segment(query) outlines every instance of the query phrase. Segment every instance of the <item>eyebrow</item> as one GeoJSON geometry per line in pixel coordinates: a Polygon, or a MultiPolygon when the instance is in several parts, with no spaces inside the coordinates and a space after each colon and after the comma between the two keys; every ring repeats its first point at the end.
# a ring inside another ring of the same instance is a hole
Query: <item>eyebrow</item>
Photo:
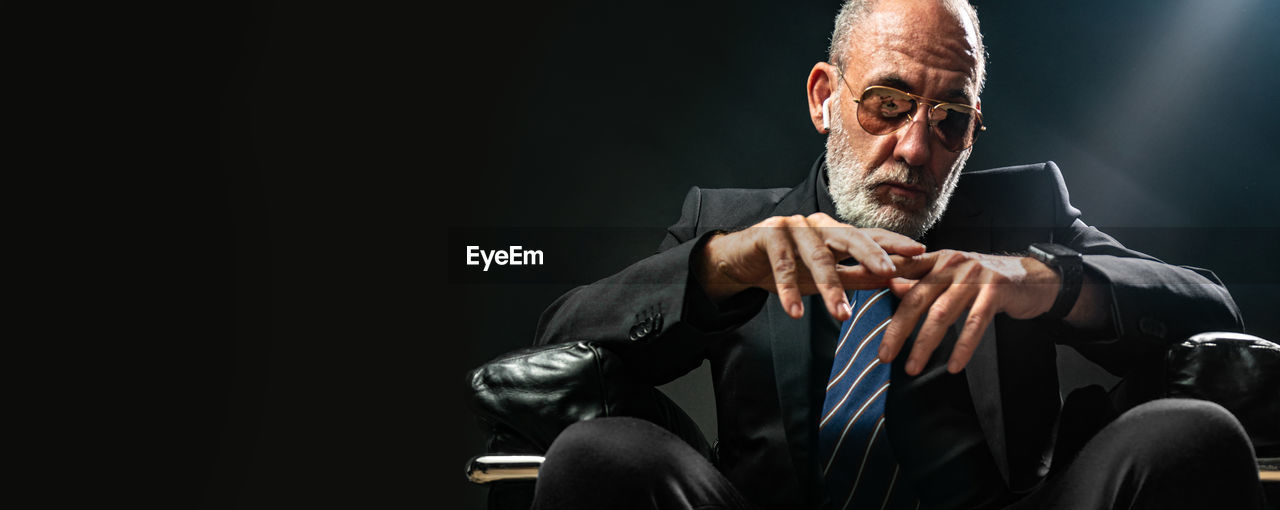
{"type": "MultiPolygon", "coordinates": [[[[888,74],[871,80],[870,85],[875,85],[886,86],[898,89],[915,94],[919,94],[915,89],[898,75],[888,74]]],[[[955,102],[970,105],[971,101],[967,93],[962,89],[950,89],[939,99],[943,99],[947,102],[955,102]]]]}

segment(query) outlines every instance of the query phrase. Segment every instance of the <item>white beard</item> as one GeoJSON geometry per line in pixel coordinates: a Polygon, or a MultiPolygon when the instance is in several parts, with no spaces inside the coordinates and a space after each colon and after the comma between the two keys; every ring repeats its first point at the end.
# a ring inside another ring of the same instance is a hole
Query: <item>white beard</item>
{"type": "MultiPolygon", "coordinates": [[[[962,152],[950,169],[944,182],[940,187],[930,172],[912,168],[897,159],[887,161],[878,168],[868,172],[868,165],[852,147],[847,133],[838,121],[831,125],[826,145],[826,158],[829,192],[835,205],[838,219],[859,228],[882,228],[916,239],[920,238],[941,218],[958,183],[959,176],[970,154],[968,149],[962,152]],[[875,192],[877,186],[886,182],[895,182],[919,187],[925,190],[927,203],[922,207],[917,200],[891,194],[879,199],[875,192]]],[[[829,113],[836,119],[841,119],[839,98],[832,100],[829,113]]]]}

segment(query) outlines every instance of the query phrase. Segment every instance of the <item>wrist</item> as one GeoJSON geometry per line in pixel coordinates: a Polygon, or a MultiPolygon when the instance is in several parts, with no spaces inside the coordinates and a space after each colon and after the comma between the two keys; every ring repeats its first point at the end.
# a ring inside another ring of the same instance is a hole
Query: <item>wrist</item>
{"type": "Polygon", "coordinates": [[[1050,311],[1057,297],[1061,284],[1061,278],[1057,271],[1031,256],[1022,256],[1019,261],[1026,272],[1024,283],[1034,290],[1029,300],[1031,307],[1026,313],[1026,317],[1039,317],[1050,311]]]}
{"type": "Polygon", "coordinates": [[[709,298],[717,304],[749,288],[750,285],[743,284],[729,277],[723,270],[727,263],[723,256],[724,244],[728,235],[724,232],[718,231],[709,235],[708,239],[703,244],[700,250],[695,251],[692,267],[695,279],[709,298]]]}
{"type": "Polygon", "coordinates": [[[1058,277],[1055,296],[1050,307],[1038,317],[1054,320],[1063,320],[1070,314],[1079,298],[1084,279],[1082,258],[1081,254],[1067,247],[1055,244],[1035,243],[1029,247],[1029,256],[1055,272],[1058,277]]]}

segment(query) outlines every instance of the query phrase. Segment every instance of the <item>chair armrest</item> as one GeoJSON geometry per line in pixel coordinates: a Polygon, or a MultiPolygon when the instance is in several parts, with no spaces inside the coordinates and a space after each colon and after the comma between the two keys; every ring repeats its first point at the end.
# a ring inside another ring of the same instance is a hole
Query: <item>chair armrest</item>
{"type": "Polygon", "coordinates": [[[1261,457],[1256,460],[1258,460],[1260,479],[1265,482],[1280,482],[1280,458],[1269,458],[1261,457]]]}
{"type": "Polygon", "coordinates": [[[498,481],[515,480],[527,481],[536,479],[544,457],[531,455],[486,455],[474,457],[468,462],[466,473],[469,481],[480,484],[498,481]]]}
{"type": "Polygon", "coordinates": [[[648,420],[676,434],[705,457],[711,459],[711,449],[701,431],[689,416],[667,397],[635,374],[631,374],[620,353],[629,346],[623,342],[578,342],[521,349],[487,363],[469,373],[472,409],[492,435],[488,453],[542,454],[565,428],[579,421],[608,416],[628,416],[648,420]]]}
{"type": "Polygon", "coordinates": [[[1237,417],[1248,433],[1259,457],[1280,457],[1280,345],[1252,335],[1224,332],[1212,332],[1198,334],[1170,348],[1165,358],[1164,397],[1191,398],[1212,401],[1221,405],[1237,417]]]}

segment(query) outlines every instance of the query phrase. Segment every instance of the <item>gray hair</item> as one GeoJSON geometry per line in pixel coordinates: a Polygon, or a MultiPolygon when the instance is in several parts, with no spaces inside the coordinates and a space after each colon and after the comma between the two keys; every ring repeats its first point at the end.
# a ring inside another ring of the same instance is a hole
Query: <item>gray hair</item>
{"type": "MultiPolygon", "coordinates": [[[[848,49],[854,29],[869,13],[872,5],[876,0],[847,0],[843,4],[835,19],[835,24],[830,41],[828,61],[835,63],[840,62],[839,58],[848,49]]],[[[943,5],[954,14],[967,16],[972,23],[977,36],[976,61],[977,59],[976,79],[977,91],[981,92],[985,83],[985,74],[986,52],[976,10],[967,0],[944,0],[943,5]]]]}

